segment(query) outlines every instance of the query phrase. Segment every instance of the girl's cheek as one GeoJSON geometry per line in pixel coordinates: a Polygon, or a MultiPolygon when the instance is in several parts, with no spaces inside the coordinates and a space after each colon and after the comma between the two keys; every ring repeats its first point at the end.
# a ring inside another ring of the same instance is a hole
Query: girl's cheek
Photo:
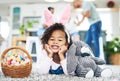
{"type": "Polygon", "coordinates": [[[49,39],[48,44],[51,44],[51,41],[49,39]]]}

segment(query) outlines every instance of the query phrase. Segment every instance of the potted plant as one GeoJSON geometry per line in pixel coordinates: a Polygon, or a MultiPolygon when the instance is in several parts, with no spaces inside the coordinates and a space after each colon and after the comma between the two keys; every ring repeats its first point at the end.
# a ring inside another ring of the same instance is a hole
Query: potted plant
{"type": "Polygon", "coordinates": [[[30,20],[26,21],[26,24],[24,26],[23,24],[19,27],[19,31],[21,35],[26,35],[26,34],[29,28],[30,29],[34,28],[34,25],[36,28],[39,24],[39,21],[37,20],[28,21],[30,20]]]}
{"type": "Polygon", "coordinates": [[[25,29],[24,25],[21,25],[19,29],[20,34],[23,35],[25,34],[25,29]]]}
{"type": "Polygon", "coordinates": [[[108,56],[111,64],[116,65],[120,65],[120,38],[118,37],[114,38],[113,40],[109,41],[108,40],[104,46],[104,50],[107,57],[108,56]]]}

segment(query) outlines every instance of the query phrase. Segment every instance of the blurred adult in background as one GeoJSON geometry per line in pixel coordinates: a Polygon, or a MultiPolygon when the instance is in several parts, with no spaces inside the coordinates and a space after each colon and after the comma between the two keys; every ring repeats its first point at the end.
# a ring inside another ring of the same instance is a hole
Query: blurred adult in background
{"type": "Polygon", "coordinates": [[[76,11],[72,9],[71,11],[71,15],[69,21],[66,25],[66,27],[70,34],[73,42],[78,41],[80,41],[80,39],[78,27],[78,26],[74,23],[79,21],[76,19],[76,15],[77,17],[79,12],[76,11]]]}
{"type": "Polygon", "coordinates": [[[76,23],[76,25],[80,25],[84,20],[86,17],[90,23],[90,26],[87,32],[85,42],[91,47],[92,47],[92,43],[93,41],[94,49],[94,53],[96,57],[99,57],[100,55],[99,40],[99,39],[101,32],[102,23],[98,13],[96,10],[95,5],[91,2],[85,2],[81,0],[74,0],[73,3],[73,7],[76,8],[82,8],[83,11],[82,12],[83,18],[76,23]]]}
{"type": "MultiPolygon", "coordinates": [[[[48,26],[46,22],[45,14],[44,14],[41,19],[40,27],[38,31],[37,30],[37,35],[41,37],[44,32],[46,29],[47,27],[48,29],[48,26]]],[[[49,10],[52,15],[53,19],[53,20],[57,22],[58,19],[55,17],[54,12],[54,7],[48,7],[47,9],[49,10]]]]}

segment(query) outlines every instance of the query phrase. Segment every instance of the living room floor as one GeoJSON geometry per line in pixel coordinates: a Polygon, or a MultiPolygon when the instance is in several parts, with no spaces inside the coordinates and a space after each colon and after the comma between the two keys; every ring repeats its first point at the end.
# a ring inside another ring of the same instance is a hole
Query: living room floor
{"type": "Polygon", "coordinates": [[[111,69],[113,73],[113,75],[109,78],[104,78],[100,77],[96,78],[97,77],[89,78],[84,78],[73,76],[59,75],[50,75],[52,74],[41,75],[39,74],[37,68],[36,69],[37,65],[37,64],[33,63],[33,65],[31,73],[29,77],[25,78],[15,78],[5,77],[2,72],[0,68],[0,81],[120,81],[120,66],[114,65],[104,65],[100,66],[103,68],[107,68],[106,67],[111,69]]]}

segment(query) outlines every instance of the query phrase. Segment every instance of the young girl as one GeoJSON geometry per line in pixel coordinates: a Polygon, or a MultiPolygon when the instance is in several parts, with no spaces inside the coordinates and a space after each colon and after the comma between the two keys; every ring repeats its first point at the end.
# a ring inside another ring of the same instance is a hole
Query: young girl
{"type": "MultiPolygon", "coordinates": [[[[89,46],[88,45],[80,41],[72,43],[69,33],[66,31],[64,25],[63,25],[59,23],[56,23],[54,24],[47,29],[44,33],[42,38],[41,38],[44,50],[45,50],[45,53],[43,54],[46,58],[41,61],[41,63],[39,65],[39,73],[44,74],[50,73],[51,74],[62,74],[71,75],[75,75],[79,76],[79,73],[81,77],[92,77],[94,76],[93,71],[89,68],[90,69],[85,69],[89,66],[90,66],[91,62],[87,62],[85,63],[89,63],[85,65],[86,68],[81,67],[80,63],[79,58],[82,53],[81,48],[83,47],[87,47],[89,46]]],[[[101,74],[108,73],[107,76],[111,76],[110,75],[108,72],[105,72],[109,70],[105,70],[104,73],[102,72],[103,70],[101,68],[97,69],[98,66],[97,65],[94,69],[96,72],[96,69],[98,73],[94,73],[97,74],[97,77],[102,75],[99,74],[101,74]]],[[[94,60],[102,62],[100,63],[102,64],[106,63],[102,60],[97,58],[94,60]]],[[[93,55],[91,55],[92,53],[88,50],[90,50],[88,47],[87,51],[88,54],[88,51],[91,56],[93,55]]],[[[84,48],[83,51],[85,51],[84,48]]]]}
{"type": "Polygon", "coordinates": [[[47,29],[44,33],[41,39],[42,41],[43,47],[45,50],[44,55],[45,53],[46,58],[41,62],[39,66],[40,68],[39,70],[41,74],[47,74],[45,73],[56,74],[67,74],[66,61],[66,52],[71,44],[72,43],[69,34],[68,36],[68,32],[65,30],[63,25],[61,24],[56,23],[54,24],[47,29]]]}

